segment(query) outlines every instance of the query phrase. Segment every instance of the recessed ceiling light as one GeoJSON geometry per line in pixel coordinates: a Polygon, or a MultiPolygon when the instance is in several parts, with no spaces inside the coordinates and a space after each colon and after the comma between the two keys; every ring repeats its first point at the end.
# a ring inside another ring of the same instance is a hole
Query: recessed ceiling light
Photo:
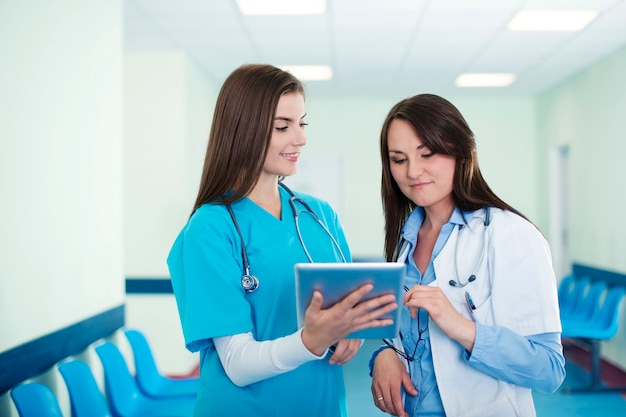
{"type": "Polygon", "coordinates": [[[579,31],[586,27],[599,13],[594,10],[525,10],[517,13],[508,24],[508,29],[512,31],[579,31]]]}
{"type": "Polygon", "coordinates": [[[280,68],[292,74],[297,78],[304,81],[309,80],[321,81],[331,79],[333,75],[332,69],[330,66],[322,65],[292,65],[290,66],[280,66],[280,68]]]}
{"type": "Polygon", "coordinates": [[[456,78],[455,83],[456,87],[505,87],[511,85],[516,79],[515,75],[511,73],[465,73],[467,74],[462,74],[456,78]]]}
{"type": "Polygon", "coordinates": [[[241,0],[237,0],[238,7],[243,15],[261,15],[265,16],[274,15],[307,15],[324,14],[326,11],[326,0],[241,0]]]}

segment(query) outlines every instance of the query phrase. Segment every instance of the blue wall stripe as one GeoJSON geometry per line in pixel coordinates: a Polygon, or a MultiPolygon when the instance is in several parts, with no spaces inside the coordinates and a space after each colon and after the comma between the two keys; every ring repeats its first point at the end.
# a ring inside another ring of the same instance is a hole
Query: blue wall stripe
{"type": "Polygon", "coordinates": [[[620,273],[585,265],[574,263],[572,267],[572,271],[577,277],[581,277],[586,276],[593,280],[602,280],[611,286],[626,286],[626,274],[620,273]]]}
{"type": "Polygon", "coordinates": [[[123,304],[112,309],[26,343],[4,352],[0,352],[0,395],[4,394],[14,386],[28,379],[36,376],[46,371],[62,360],[72,355],[80,353],[97,340],[107,337],[125,325],[125,308],[123,304]]]}
{"type": "MultiPolygon", "coordinates": [[[[171,281],[169,277],[126,277],[126,294],[172,294],[173,292],[171,281]]],[[[354,258],[352,262],[384,262],[384,259],[372,257],[373,258],[354,258]]]]}
{"type": "MultiPolygon", "coordinates": [[[[135,277],[131,278],[126,278],[126,294],[169,294],[173,293],[171,281],[168,277],[158,278],[148,278],[135,277]]],[[[593,279],[600,280],[604,280],[611,285],[626,285],[626,275],[621,273],[614,272],[586,265],[573,263],[573,273],[578,276],[587,276],[593,279]]],[[[384,262],[383,260],[373,259],[355,259],[354,262],[384,262]]]]}
{"type": "Polygon", "coordinates": [[[172,294],[173,292],[171,281],[169,278],[126,278],[126,294],[172,294]]]}

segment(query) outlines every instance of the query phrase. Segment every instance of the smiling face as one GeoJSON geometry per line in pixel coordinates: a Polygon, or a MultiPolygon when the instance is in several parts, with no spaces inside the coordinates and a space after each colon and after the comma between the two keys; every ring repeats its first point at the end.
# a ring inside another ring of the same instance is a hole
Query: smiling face
{"type": "Polygon", "coordinates": [[[387,143],[391,175],[404,195],[414,203],[428,211],[446,212],[455,206],[452,196],[455,167],[455,158],[446,155],[435,153],[425,146],[409,122],[400,118],[396,118],[390,123],[387,134],[387,143]]]}
{"type": "Polygon", "coordinates": [[[306,135],[304,129],[306,125],[304,119],[306,115],[303,95],[298,93],[288,93],[282,95],[278,103],[272,129],[272,133],[269,146],[264,164],[262,175],[281,176],[289,176],[295,174],[297,170],[297,164],[302,147],[306,144],[306,135]]]}

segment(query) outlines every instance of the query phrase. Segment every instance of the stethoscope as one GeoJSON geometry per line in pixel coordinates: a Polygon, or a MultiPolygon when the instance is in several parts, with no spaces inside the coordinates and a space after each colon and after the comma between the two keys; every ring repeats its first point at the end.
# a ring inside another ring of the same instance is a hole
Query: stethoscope
{"type": "MultiPolygon", "coordinates": [[[[464,287],[477,279],[476,273],[485,256],[487,243],[487,227],[490,225],[491,219],[490,207],[488,205],[485,209],[484,232],[482,238],[482,245],[480,254],[474,265],[471,273],[464,283],[459,277],[459,269],[458,265],[459,251],[459,242],[461,239],[465,225],[459,225],[459,231],[455,245],[454,263],[457,280],[452,279],[448,282],[450,286],[457,287],[464,287]]],[[[408,254],[408,249],[409,241],[402,237],[399,246],[397,262],[404,262],[408,254]]]]}
{"type": "MultiPolygon", "coordinates": [[[[347,262],[339,244],[330,231],[313,210],[308,203],[301,198],[296,196],[294,192],[281,182],[278,184],[288,193],[290,197],[288,201],[294,218],[295,226],[298,238],[308,260],[312,263],[314,262],[307,248],[302,235],[299,223],[299,214],[296,205],[297,202],[307,210],[303,213],[308,213],[320,226],[328,236],[344,263],[347,262]]],[[[231,206],[227,204],[226,207],[229,213],[241,242],[242,252],[242,260],[244,272],[241,278],[241,285],[245,292],[250,293],[255,291],[259,286],[259,279],[254,275],[250,273],[250,265],[242,233],[239,226],[231,206]]]]}
{"type": "Polygon", "coordinates": [[[480,255],[475,263],[471,273],[465,282],[463,283],[459,277],[458,258],[459,253],[458,249],[464,227],[464,225],[459,225],[459,231],[455,246],[455,257],[454,259],[455,273],[457,277],[457,281],[451,279],[448,285],[455,287],[463,287],[476,280],[476,271],[483,260],[486,252],[487,236],[487,228],[490,224],[491,221],[490,208],[488,205],[485,209],[484,232],[482,236],[482,245],[480,255]]]}

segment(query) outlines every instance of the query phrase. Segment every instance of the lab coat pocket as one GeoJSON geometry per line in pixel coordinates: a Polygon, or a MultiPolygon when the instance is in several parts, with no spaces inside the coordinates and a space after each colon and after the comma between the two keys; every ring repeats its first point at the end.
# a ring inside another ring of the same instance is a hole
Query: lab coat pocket
{"type": "Polygon", "coordinates": [[[473,312],[469,303],[465,292],[457,289],[453,291],[448,291],[447,296],[450,302],[459,313],[470,320],[474,320],[473,316],[473,312]]]}
{"type": "Polygon", "coordinates": [[[495,323],[493,316],[493,309],[491,305],[492,300],[491,293],[487,297],[475,299],[473,295],[472,296],[473,302],[474,300],[475,309],[472,310],[472,314],[474,321],[478,322],[485,325],[494,325],[495,323]]]}
{"type": "Polygon", "coordinates": [[[446,295],[457,311],[470,320],[486,323],[485,320],[491,309],[491,295],[488,288],[474,285],[473,286],[457,287],[446,289],[446,295]]]}

